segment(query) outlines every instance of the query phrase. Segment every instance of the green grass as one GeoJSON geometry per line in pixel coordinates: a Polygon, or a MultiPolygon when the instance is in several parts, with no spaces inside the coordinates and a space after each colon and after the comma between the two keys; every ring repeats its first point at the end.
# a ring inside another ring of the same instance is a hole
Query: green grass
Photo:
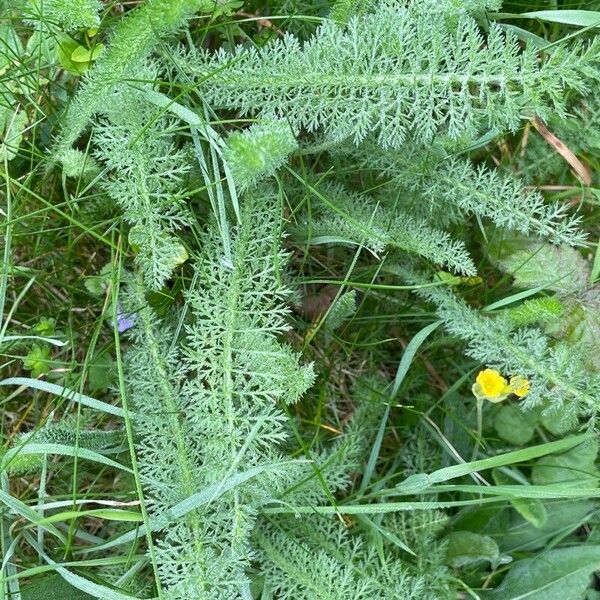
{"type": "MultiPolygon", "coordinates": [[[[600,597],[592,576],[600,564],[590,559],[600,548],[600,520],[595,413],[580,413],[565,426],[560,405],[542,415],[547,397],[528,412],[527,441],[515,444],[499,424],[499,412],[517,399],[483,405],[482,430],[477,432],[476,401],[470,390],[478,371],[487,366],[465,354],[465,342],[445,330],[433,305],[412,292],[449,288],[493,319],[528,299],[554,295],[550,286],[533,281],[525,292],[498,260],[511,236],[474,217],[451,225],[453,238],[466,242],[479,277],[433,280],[439,266],[392,251],[375,254],[363,238],[352,245],[312,244],[294,237],[294,227],[315,224],[321,205],[335,206],[326,184],[337,179],[362,194],[392,193],[380,176],[339,155],[332,161],[326,145],[302,132],[299,149],[273,179],[291,232],[284,243],[291,256],[286,277],[296,292],[289,301],[291,330],[282,336],[317,372],[316,383],[298,403],[277,407],[286,417],[285,460],[314,460],[307,479],[316,481],[314,497],[302,503],[292,487],[281,492],[281,500],[257,507],[257,519],[274,530],[305,518],[332,514],[348,533],[365,539],[375,569],[385,573],[390,555],[413,576],[430,577],[440,587],[429,598],[513,598],[589,600],[600,597]],[[362,403],[372,402],[373,414],[362,433],[366,448],[348,474],[348,486],[330,490],[326,449],[345,437],[362,403]],[[567,588],[539,573],[535,560],[547,557],[567,579],[567,588]],[[356,307],[333,328],[330,321],[349,290],[356,293],[356,307]],[[406,266],[416,265],[430,278],[411,282],[402,273],[406,266]],[[471,554],[450,536],[470,532],[471,554]],[[435,548],[436,564],[429,564],[428,547],[435,548]],[[573,555],[587,548],[588,558],[573,555]]],[[[99,184],[115,176],[103,166],[74,178],[65,176],[53,153],[82,79],[61,64],[55,51],[30,42],[37,27],[51,47],[62,33],[59,24],[23,20],[23,2],[0,1],[0,91],[0,112],[23,111],[28,118],[17,147],[0,134],[13,156],[0,147],[0,230],[4,246],[0,286],[0,600],[171,598],[161,586],[155,548],[174,521],[210,508],[222,497],[265,475],[267,465],[231,474],[217,484],[196,491],[159,518],[147,498],[152,486],[140,472],[136,410],[127,378],[129,338],[112,325],[119,320],[126,274],[140,267],[122,211],[99,184]],[[49,425],[66,425],[59,438],[48,437],[49,425]],[[22,44],[11,42],[12,26],[22,44]]],[[[168,65],[151,98],[157,122],[170,113],[177,143],[196,153],[179,192],[192,218],[176,235],[188,254],[164,285],[147,293],[148,304],[183,337],[194,316],[186,292],[198,285],[193,265],[203,253],[202,235],[213,214],[220,226],[225,262],[230,254],[230,230],[244,201],[235,195],[235,175],[218,169],[228,133],[246,127],[250,117],[206,107],[158,31],[143,40],[168,65]],[[211,126],[203,128],[205,109],[211,126]]],[[[525,177],[525,185],[542,190],[546,201],[558,201],[579,212],[589,243],[576,251],[584,260],[564,267],[574,282],[583,272],[590,284],[560,298],[567,312],[547,330],[549,338],[580,354],[590,382],[600,369],[597,356],[600,327],[600,294],[595,285],[600,227],[600,145],[590,143],[593,132],[579,119],[580,97],[572,93],[568,122],[550,121],[548,126],[582,159],[593,180],[586,187],[527,121],[517,132],[499,136],[468,153],[474,162],[525,177]],[[579,301],[585,316],[572,308],[579,301]]],[[[308,36],[324,13],[317,3],[306,3],[306,18],[285,13],[287,2],[250,2],[212,16],[204,13],[182,29],[168,22],[180,43],[215,47],[250,41],[258,47],[288,29],[308,36]]],[[[555,21],[512,18],[509,14],[549,10],[599,10],[596,2],[505,2],[500,15],[479,16],[484,28],[491,19],[519,27],[554,45],[566,37],[590,39],[597,35],[592,14],[580,27],[555,21]]],[[[106,44],[110,30],[140,3],[103,2],[98,38],[106,44]]],[[[265,583],[261,551],[248,569],[252,585],[245,598],[278,598],[265,583]]],[[[97,138],[86,129],[75,145],[92,165],[97,138]]],[[[368,568],[357,560],[349,567],[369,580],[368,568]]],[[[82,30],[72,33],[78,44],[90,42],[82,30]]],[[[356,226],[342,208],[336,213],[356,226]]],[[[524,415],[511,428],[523,427],[524,415]]]]}

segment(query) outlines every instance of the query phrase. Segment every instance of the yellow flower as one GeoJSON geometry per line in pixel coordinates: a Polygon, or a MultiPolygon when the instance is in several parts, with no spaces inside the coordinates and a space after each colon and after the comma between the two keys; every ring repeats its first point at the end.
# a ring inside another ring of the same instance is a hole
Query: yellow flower
{"type": "Polygon", "coordinates": [[[530,389],[530,383],[528,379],[522,376],[519,375],[511,377],[509,386],[513,394],[520,398],[525,397],[529,393],[530,389]]]}
{"type": "Polygon", "coordinates": [[[498,371],[489,368],[479,372],[476,378],[476,382],[472,388],[474,395],[479,399],[486,399],[491,402],[496,403],[505,399],[512,391],[506,380],[498,371]]]}

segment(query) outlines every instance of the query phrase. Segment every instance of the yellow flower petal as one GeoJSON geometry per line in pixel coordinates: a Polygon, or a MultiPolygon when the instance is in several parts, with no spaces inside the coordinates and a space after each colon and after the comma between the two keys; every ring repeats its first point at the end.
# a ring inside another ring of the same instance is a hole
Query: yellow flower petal
{"type": "Polygon", "coordinates": [[[530,389],[530,383],[528,379],[522,376],[519,375],[511,377],[509,386],[513,394],[520,398],[525,397],[529,393],[530,389]]]}
{"type": "Polygon", "coordinates": [[[481,395],[491,400],[493,399],[497,399],[501,396],[505,396],[511,391],[506,380],[498,371],[489,368],[482,371],[480,371],[476,378],[476,382],[479,386],[479,390],[481,391],[481,395]]]}

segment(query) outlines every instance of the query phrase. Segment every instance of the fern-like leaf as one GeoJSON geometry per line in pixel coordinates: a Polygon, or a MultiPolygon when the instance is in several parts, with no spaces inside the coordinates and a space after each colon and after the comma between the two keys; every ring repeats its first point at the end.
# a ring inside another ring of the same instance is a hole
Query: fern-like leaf
{"type": "Polygon", "coordinates": [[[371,200],[361,195],[344,190],[341,186],[328,186],[325,195],[320,196],[328,202],[307,226],[296,227],[295,234],[302,241],[312,244],[333,243],[362,244],[375,253],[379,253],[386,249],[396,249],[421,255],[436,264],[444,265],[459,273],[470,275],[476,274],[476,268],[463,243],[457,240],[452,240],[448,233],[433,229],[425,220],[416,218],[396,205],[376,204],[371,200]]]}
{"type": "Polygon", "coordinates": [[[498,226],[526,233],[532,233],[547,239],[556,244],[581,245],[585,240],[585,233],[579,229],[580,218],[570,215],[564,203],[547,203],[538,191],[526,189],[519,179],[482,165],[475,167],[470,160],[447,155],[440,146],[426,147],[411,144],[399,152],[383,152],[372,144],[360,152],[350,150],[361,169],[374,169],[389,179],[391,190],[403,189],[412,197],[418,214],[446,221],[458,221],[471,214],[488,218],[498,226]]]}
{"type": "Polygon", "coordinates": [[[149,308],[143,306],[130,361],[130,384],[140,416],[138,425],[140,464],[144,475],[152,484],[153,510],[160,515],[178,501],[199,490],[218,485],[237,472],[265,465],[262,475],[219,496],[206,507],[171,525],[157,545],[157,560],[161,581],[171,600],[247,597],[248,581],[246,571],[252,558],[250,539],[258,505],[280,495],[295,472],[302,472],[303,464],[291,469],[289,461],[285,464],[278,448],[286,436],[285,417],[277,407],[277,402],[294,403],[313,382],[312,366],[299,366],[299,356],[275,337],[287,330],[287,309],[283,303],[288,291],[282,283],[286,254],[280,250],[282,223],[280,201],[270,194],[246,201],[241,225],[231,232],[231,262],[226,258],[220,233],[214,223],[203,240],[203,254],[196,270],[199,286],[186,293],[192,317],[180,355],[164,326],[158,335],[149,308]]]}
{"type": "Polygon", "coordinates": [[[310,516],[304,523],[286,523],[281,520],[257,534],[262,567],[267,586],[282,600],[370,600],[374,598],[386,599],[421,600],[426,597],[435,598],[434,589],[431,596],[427,596],[425,578],[412,576],[401,562],[386,556],[383,562],[374,545],[355,532],[349,532],[345,525],[337,519],[310,516]]]}
{"type": "Polygon", "coordinates": [[[108,46],[85,76],[83,85],[69,106],[63,119],[61,131],[55,147],[55,154],[58,160],[62,159],[61,154],[73,144],[95,114],[110,102],[110,97],[115,85],[127,80],[135,80],[139,78],[138,69],[162,38],[172,35],[198,10],[208,5],[210,11],[211,0],[149,0],[121,20],[112,33],[108,46]]]}
{"type": "Polygon", "coordinates": [[[233,173],[237,185],[243,190],[249,188],[259,180],[273,175],[278,168],[286,161],[288,155],[297,149],[298,145],[295,136],[287,122],[280,120],[278,121],[267,121],[255,124],[243,132],[235,132],[229,135],[223,157],[227,162],[233,173]]]}
{"type": "Polygon", "coordinates": [[[475,135],[483,125],[501,130],[516,130],[524,114],[538,113],[542,118],[554,112],[564,115],[565,89],[587,90],[587,80],[598,79],[598,44],[569,50],[559,48],[550,53],[547,60],[540,62],[535,49],[528,45],[522,53],[516,37],[493,24],[485,41],[475,20],[466,14],[458,16],[456,24],[449,23],[445,13],[427,10],[427,4],[383,1],[374,13],[351,19],[345,31],[333,22],[327,20],[304,46],[295,37],[288,35],[260,49],[239,46],[233,53],[222,50],[211,56],[206,53],[181,61],[182,68],[192,71],[204,96],[213,106],[238,110],[243,114],[275,115],[288,119],[293,127],[303,127],[310,131],[322,129],[331,140],[351,138],[358,143],[372,132],[382,147],[400,147],[408,136],[427,143],[437,134],[444,133],[453,138],[475,135]]]}
{"type": "Polygon", "coordinates": [[[106,110],[106,117],[100,120],[96,132],[95,156],[105,165],[109,172],[102,185],[111,198],[122,208],[125,220],[133,226],[128,237],[130,244],[137,252],[136,259],[150,288],[159,289],[171,275],[173,269],[187,259],[187,252],[174,233],[192,222],[180,194],[182,179],[189,168],[185,151],[176,148],[169,132],[171,121],[165,117],[154,119],[153,110],[144,100],[140,93],[120,88],[112,94],[110,103],[106,110]]]}
{"type": "Polygon", "coordinates": [[[37,19],[46,19],[55,23],[66,31],[73,31],[78,29],[98,27],[100,22],[99,13],[102,7],[100,0],[33,0],[27,10],[27,16],[31,16],[37,19]]]}

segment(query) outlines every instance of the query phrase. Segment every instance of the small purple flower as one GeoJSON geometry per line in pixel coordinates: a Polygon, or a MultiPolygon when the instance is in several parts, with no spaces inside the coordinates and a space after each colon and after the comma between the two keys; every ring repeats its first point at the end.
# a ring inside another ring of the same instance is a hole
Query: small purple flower
{"type": "Polygon", "coordinates": [[[117,313],[117,325],[119,333],[122,333],[128,330],[134,326],[136,321],[135,314],[125,314],[119,305],[117,313]]]}

